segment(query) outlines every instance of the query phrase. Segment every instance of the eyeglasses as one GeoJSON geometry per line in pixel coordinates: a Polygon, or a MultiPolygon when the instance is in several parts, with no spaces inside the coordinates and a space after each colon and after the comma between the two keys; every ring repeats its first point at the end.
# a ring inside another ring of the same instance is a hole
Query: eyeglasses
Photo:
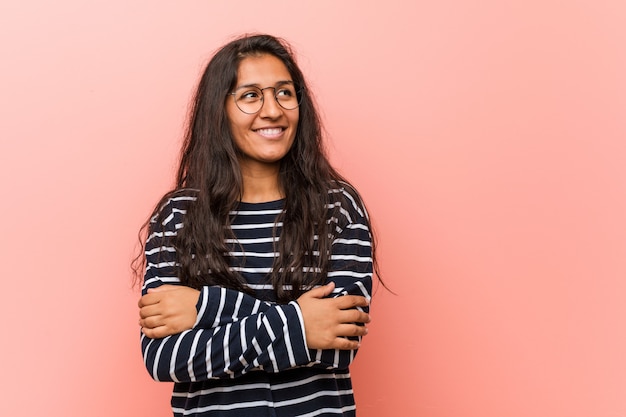
{"type": "Polygon", "coordinates": [[[264,102],[264,90],[270,89],[274,89],[274,97],[277,103],[285,110],[293,110],[299,106],[302,98],[302,92],[303,88],[297,88],[291,83],[285,83],[278,86],[272,87],[259,88],[254,86],[247,86],[241,87],[229,94],[233,96],[236,104],[239,110],[247,114],[256,114],[261,110],[264,102]]]}

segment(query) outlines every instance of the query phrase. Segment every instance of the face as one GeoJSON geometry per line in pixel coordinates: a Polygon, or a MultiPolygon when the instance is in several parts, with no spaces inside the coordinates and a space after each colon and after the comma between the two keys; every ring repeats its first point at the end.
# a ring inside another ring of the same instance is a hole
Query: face
{"type": "Polygon", "coordinates": [[[254,114],[246,114],[238,108],[232,95],[227,97],[226,104],[226,111],[232,135],[236,146],[240,152],[240,165],[244,174],[249,174],[256,171],[276,171],[282,158],[286,155],[294,142],[299,118],[299,107],[292,110],[286,110],[278,104],[274,96],[275,90],[267,87],[277,87],[292,79],[285,65],[277,58],[271,55],[262,55],[244,58],[240,63],[235,91],[244,86],[253,86],[263,89],[263,104],[261,110],[254,114]]]}

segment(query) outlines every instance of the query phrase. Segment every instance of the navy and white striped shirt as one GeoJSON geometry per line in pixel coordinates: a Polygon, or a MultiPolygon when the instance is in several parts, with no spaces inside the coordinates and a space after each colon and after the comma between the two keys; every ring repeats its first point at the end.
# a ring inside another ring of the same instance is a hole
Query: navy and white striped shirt
{"type": "MultiPolygon", "coordinates": [[[[355,416],[355,405],[348,367],[357,351],[315,350],[307,348],[303,319],[298,303],[279,304],[274,301],[273,290],[266,280],[276,256],[274,241],[280,237],[281,223],[276,224],[276,219],[283,209],[283,200],[264,203],[242,203],[231,215],[236,242],[231,242],[231,268],[238,271],[255,292],[255,296],[215,286],[205,286],[201,290],[198,306],[198,319],[191,330],[160,339],[151,339],[142,334],[141,341],[144,361],[148,371],[155,380],[175,382],[171,401],[174,416],[225,416],[229,417],[300,416],[355,416]]],[[[364,210],[346,190],[330,190],[345,196],[331,221],[336,224],[336,237],[333,242],[328,279],[336,284],[332,297],[350,294],[370,297],[372,284],[372,257],[371,238],[364,210]]],[[[171,242],[183,224],[187,207],[195,200],[193,192],[175,194],[162,208],[163,224],[156,224],[156,216],[152,219],[145,247],[147,262],[143,291],[165,284],[180,284],[176,272],[176,253],[171,242]]]]}

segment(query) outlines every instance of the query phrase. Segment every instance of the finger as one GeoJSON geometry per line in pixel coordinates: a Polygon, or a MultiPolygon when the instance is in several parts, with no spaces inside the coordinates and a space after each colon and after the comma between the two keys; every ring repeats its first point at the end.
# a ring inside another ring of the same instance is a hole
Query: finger
{"type": "Polygon", "coordinates": [[[348,337],[361,337],[365,336],[369,333],[369,329],[366,326],[354,324],[341,324],[336,327],[336,332],[337,336],[348,337]]]}
{"type": "Polygon", "coordinates": [[[355,309],[351,310],[342,310],[337,317],[339,323],[371,323],[371,318],[369,314],[355,309]]]}
{"type": "Polygon", "coordinates": [[[321,287],[322,288],[324,289],[324,293],[323,297],[326,297],[330,295],[335,288],[335,283],[332,281],[327,284],[321,287]]]}
{"type": "Polygon", "coordinates": [[[334,340],[332,344],[331,349],[344,350],[355,350],[359,348],[360,346],[360,341],[352,340],[346,338],[340,337],[339,337],[334,340]]]}
{"type": "Polygon", "coordinates": [[[351,295],[348,295],[335,298],[338,308],[343,309],[350,309],[356,307],[365,307],[369,306],[369,302],[366,297],[360,296],[351,295]]]}
{"type": "Polygon", "coordinates": [[[150,328],[142,327],[142,331],[148,338],[155,339],[161,338],[167,336],[167,332],[165,327],[161,325],[161,327],[154,328],[150,328]]]}
{"type": "Polygon", "coordinates": [[[158,294],[154,294],[149,292],[148,294],[144,295],[139,299],[138,304],[139,307],[142,308],[146,306],[156,304],[160,302],[161,296],[158,294]]]}
{"type": "Polygon", "coordinates": [[[161,306],[158,304],[154,304],[150,305],[144,306],[139,309],[139,314],[140,318],[144,319],[151,316],[155,316],[160,314],[161,312],[161,306]]]}
{"type": "Polygon", "coordinates": [[[303,294],[303,296],[314,298],[324,298],[331,294],[335,287],[335,286],[334,282],[331,282],[327,284],[326,285],[314,288],[310,290],[303,294]]]}
{"type": "Polygon", "coordinates": [[[152,316],[144,319],[140,319],[139,323],[142,328],[153,329],[165,326],[165,322],[162,316],[152,316]]]}

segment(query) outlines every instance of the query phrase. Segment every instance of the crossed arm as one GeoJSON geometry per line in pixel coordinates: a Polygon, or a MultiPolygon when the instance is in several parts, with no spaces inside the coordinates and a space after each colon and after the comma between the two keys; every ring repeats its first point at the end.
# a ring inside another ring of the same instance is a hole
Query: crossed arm
{"type": "Polygon", "coordinates": [[[315,366],[325,368],[346,368],[353,359],[361,337],[367,333],[366,323],[370,321],[367,311],[368,299],[362,296],[348,295],[324,299],[333,291],[334,282],[307,292],[296,301],[285,305],[265,303],[237,291],[216,287],[206,287],[199,291],[183,286],[165,285],[147,293],[140,300],[140,323],[142,327],[142,349],[146,366],[154,379],[177,382],[236,377],[255,369],[278,372],[300,366],[315,366]],[[208,307],[203,316],[198,316],[196,305],[201,303],[208,298],[208,307]],[[218,311],[225,304],[230,308],[218,311]]]}
{"type": "Polygon", "coordinates": [[[300,366],[313,366],[327,368],[346,368],[353,359],[361,337],[367,334],[369,295],[371,287],[371,251],[368,228],[362,226],[347,230],[346,236],[337,240],[338,252],[345,252],[349,243],[359,240],[358,253],[350,255],[340,254],[333,261],[327,285],[310,290],[294,302],[283,305],[265,302],[238,291],[217,287],[203,287],[200,291],[174,284],[178,283],[174,272],[175,255],[165,238],[150,240],[146,246],[148,264],[143,295],[139,302],[142,333],[142,350],[146,366],[154,379],[179,382],[197,381],[212,378],[230,378],[242,375],[252,370],[278,372],[300,366]],[[158,253],[160,262],[151,262],[151,257],[158,253]]]}
{"type": "MultiPolygon", "coordinates": [[[[334,298],[327,298],[335,288],[335,282],[330,282],[324,286],[312,289],[301,296],[297,301],[304,323],[307,348],[314,349],[356,350],[359,346],[359,341],[347,338],[367,335],[367,327],[363,325],[370,322],[369,314],[355,307],[369,307],[369,302],[364,296],[350,295],[334,298]]],[[[197,307],[201,292],[192,288],[178,285],[164,285],[159,287],[148,289],[146,294],[139,300],[140,314],[139,324],[145,336],[153,339],[166,337],[192,329],[198,320],[197,307]]]]}

